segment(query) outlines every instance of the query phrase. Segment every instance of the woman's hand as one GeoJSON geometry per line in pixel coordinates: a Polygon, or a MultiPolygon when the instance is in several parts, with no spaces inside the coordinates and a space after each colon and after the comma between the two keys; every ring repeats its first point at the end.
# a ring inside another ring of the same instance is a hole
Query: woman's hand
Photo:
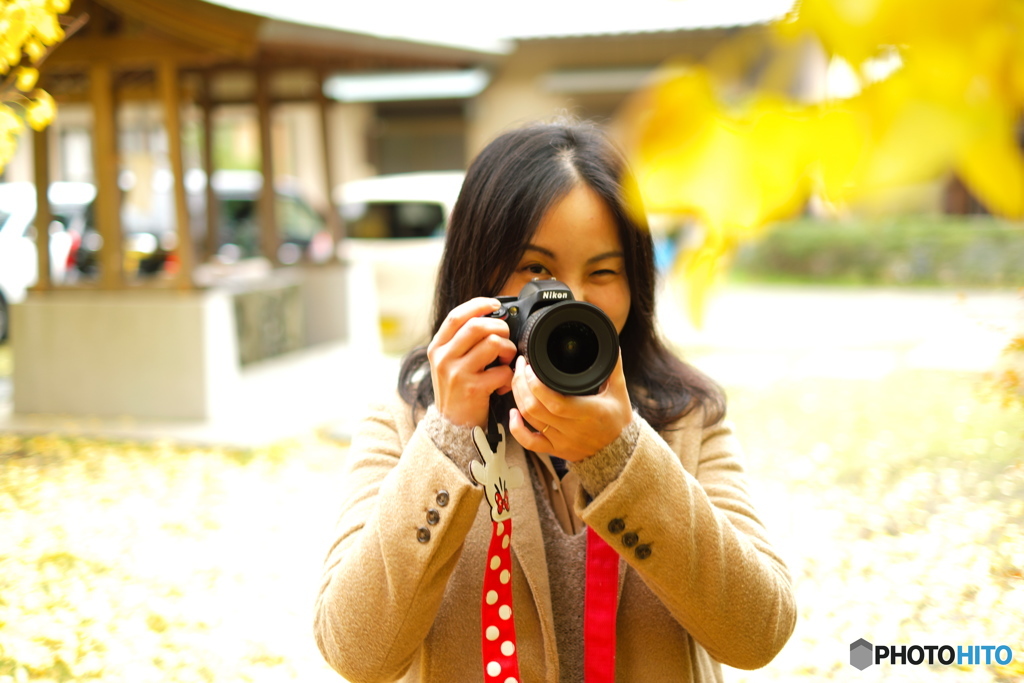
{"type": "Polygon", "coordinates": [[[623,372],[621,353],[611,376],[596,394],[585,396],[570,396],[561,394],[543,384],[522,356],[517,359],[511,387],[518,407],[510,412],[510,431],[525,449],[546,453],[575,462],[592,455],[615,440],[632,420],[632,410],[623,372]],[[530,431],[525,421],[538,431],[530,431]]]}
{"type": "Polygon", "coordinates": [[[509,340],[509,327],[502,319],[482,317],[499,309],[500,303],[494,298],[478,297],[459,305],[450,312],[427,347],[434,392],[435,404],[442,415],[455,425],[486,427],[490,395],[495,392],[503,394],[511,390],[512,371],[510,364],[517,353],[515,345],[509,340]]]}

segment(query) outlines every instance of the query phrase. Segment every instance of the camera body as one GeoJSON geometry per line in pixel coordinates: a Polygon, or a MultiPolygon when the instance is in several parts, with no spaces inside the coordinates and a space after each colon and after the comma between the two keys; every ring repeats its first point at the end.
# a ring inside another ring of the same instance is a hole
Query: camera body
{"type": "Polygon", "coordinates": [[[556,280],[534,280],[524,285],[518,297],[500,296],[501,308],[489,316],[504,319],[509,326],[510,338],[544,384],[563,394],[574,395],[595,394],[612,373],[618,358],[618,333],[613,323],[601,309],[587,302],[576,301],[567,285],[556,280]]]}

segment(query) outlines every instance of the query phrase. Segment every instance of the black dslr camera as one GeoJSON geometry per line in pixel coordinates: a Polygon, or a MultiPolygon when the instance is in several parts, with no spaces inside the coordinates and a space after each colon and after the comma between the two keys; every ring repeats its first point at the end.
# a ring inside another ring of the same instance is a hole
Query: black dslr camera
{"type": "Polygon", "coordinates": [[[601,309],[592,304],[575,300],[569,288],[557,280],[534,280],[523,287],[518,297],[498,296],[502,308],[488,316],[504,319],[509,326],[510,338],[544,384],[562,394],[575,395],[595,394],[612,373],[618,358],[618,334],[613,323],[601,309]]]}

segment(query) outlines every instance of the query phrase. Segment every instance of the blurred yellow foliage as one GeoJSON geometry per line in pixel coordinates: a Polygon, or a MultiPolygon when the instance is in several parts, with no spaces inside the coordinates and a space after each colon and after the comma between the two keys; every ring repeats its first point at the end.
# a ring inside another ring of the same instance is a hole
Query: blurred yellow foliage
{"type": "Polygon", "coordinates": [[[743,42],[728,44],[701,65],[668,64],[654,83],[637,95],[623,113],[625,136],[648,212],[696,216],[706,234],[702,245],[680,258],[675,275],[687,281],[690,314],[699,324],[706,294],[736,245],[759,234],[772,221],[799,213],[812,195],[828,206],[842,207],[889,189],[956,173],[992,212],[1011,218],[1024,217],[1024,160],[1015,134],[1024,101],[1024,4],[1017,0],[885,0],[800,0],[791,15],[770,27],[775,56],[763,64],[764,55],[743,42]],[[845,63],[860,83],[855,95],[805,102],[791,96],[777,83],[796,70],[795,47],[811,39],[831,61],[845,63]],[[759,85],[738,98],[731,79],[761,70],[759,85]]]}
{"type": "Polygon", "coordinates": [[[993,384],[1003,405],[1007,407],[1014,404],[1024,405],[1024,335],[1013,337],[1003,352],[1001,361],[992,372],[993,384]]]}
{"type": "Polygon", "coordinates": [[[56,114],[56,107],[52,97],[43,90],[35,87],[39,75],[36,67],[45,56],[48,49],[62,41],[66,35],[57,16],[68,11],[70,0],[0,0],[0,76],[4,77],[0,85],[0,173],[14,154],[18,137],[24,130],[23,117],[34,130],[42,130],[51,123],[56,114]],[[30,65],[22,65],[26,59],[30,65]]]}

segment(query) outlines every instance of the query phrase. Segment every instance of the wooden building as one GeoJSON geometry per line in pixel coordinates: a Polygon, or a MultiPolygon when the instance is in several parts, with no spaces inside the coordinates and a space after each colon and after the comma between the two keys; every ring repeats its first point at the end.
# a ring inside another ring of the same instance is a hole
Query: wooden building
{"type": "MultiPolygon", "coordinates": [[[[311,133],[320,158],[321,195],[329,203],[340,178],[331,102],[322,94],[325,77],[349,71],[464,69],[488,64],[495,54],[382,38],[249,14],[198,0],[75,0],[67,16],[80,19],[81,26],[50,54],[41,68],[41,84],[58,102],[61,124],[76,110],[83,122],[82,148],[91,149],[91,169],[86,180],[96,186],[92,220],[100,239],[95,276],[57,282],[51,278],[47,239],[37,239],[40,279],[25,301],[12,308],[12,341],[18,360],[14,374],[14,412],[30,413],[208,419],[230,410],[242,392],[242,361],[346,338],[346,289],[353,289],[352,273],[328,254],[327,263],[287,269],[271,268],[241,284],[237,278],[197,281],[196,269],[217,251],[217,230],[194,231],[190,224],[189,193],[184,148],[200,149],[198,166],[207,180],[214,177],[214,122],[219,108],[244,105],[257,111],[259,173],[274,180],[274,109],[302,102],[318,112],[311,133]],[[154,116],[165,148],[173,221],[173,267],[140,277],[125,254],[122,205],[125,192],[125,111],[142,106],[154,116]],[[253,345],[241,328],[248,324],[275,348],[245,354],[253,345]],[[183,119],[187,115],[199,118],[198,139],[185,146],[183,119]]],[[[33,136],[34,177],[38,196],[44,196],[58,172],[61,149],[57,125],[33,136]]],[[[263,182],[257,201],[260,252],[274,267],[279,240],[273,182],[263,182]]],[[[206,226],[217,225],[212,182],[205,182],[206,226]]],[[[324,211],[335,245],[344,235],[334,206],[324,211]]],[[[35,226],[52,225],[47,202],[39,202],[35,226]]]]}
{"type": "MultiPolygon", "coordinates": [[[[87,102],[91,107],[96,226],[104,239],[97,286],[115,290],[126,286],[121,249],[118,107],[127,102],[159,102],[174,180],[173,193],[178,232],[178,267],[173,286],[191,288],[194,263],[216,251],[216,231],[208,229],[205,241],[196,244],[189,237],[182,142],[182,106],[193,105],[202,112],[202,167],[207,179],[213,175],[213,112],[220,106],[246,103],[255,105],[258,113],[260,169],[264,178],[275,178],[271,115],[274,107],[283,103],[308,102],[319,108],[323,195],[329,203],[332,189],[339,181],[328,114],[331,104],[322,92],[327,75],[348,71],[377,71],[475,67],[496,57],[488,53],[382,38],[263,17],[196,0],[75,0],[68,14],[88,20],[47,58],[42,70],[42,84],[60,104],[87,102]]],[[[272,183],[264,183],[259,204],[262,252],[273,260],[277,238],[272,183]]],[[[46,187],[50,181],[51,142],[46,131],[35,136],[36,187],[46,187]]],[[[49,260],[42,242],[40,252],[40,290],[51,286],[47,272],[49,260]]],[[[324,211],[336,241],[342,236],[335,209],[324,211]]],[[[163,280],[151,279],[136,286],[158,286],[163,280]]],[[[215,204],[208,195],[207,211],[213,213],[215,204]]],[[[207,225],[215,224],[215,216],[208,216],[207,225]]]]}

